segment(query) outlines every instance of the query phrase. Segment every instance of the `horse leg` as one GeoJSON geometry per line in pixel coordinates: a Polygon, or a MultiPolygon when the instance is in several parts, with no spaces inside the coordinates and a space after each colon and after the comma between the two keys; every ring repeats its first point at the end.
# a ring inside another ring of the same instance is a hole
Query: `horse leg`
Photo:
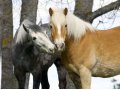
{"type": "Polygon", "coordinates": [[[47,75],[48,69],[43,71],[42,72],[42,79],[41,83],[42,89],[49,89],[50,86],[48,80],[48,76],[47,75]]]}
{"type": "Polygon", "coordinates": [[[57,69],[59,82],[59,88],[61,89],[65,89],[67,84],[67,82],[66,78],[67,72],[66,70],[63,66],[60,61],[60,58],[57,58],[54,63],[57,69]]]}
{"type": "Polygon", "coordinates": [[[18,69],[14,68],[14,73],[17,79],[19,87],[19,89],[24,89],[25,87],[26,74],[26,73],[18,69]]]}
{"type": "Polygon", "coordinates": [[[80,76],[82,87],[84,89],[90,89],[91,83],[91,74],[90,70],[83,65],[81,65],[79,70],[80,76]]]}
{"type": "Polygon", "coordinates": [[[76,74],[76,73],[69,71],[68,74],[69,72],[69,76],[71,80],[72,80],[74,84],[76,89],[82,89],[81,82],[79,78],[80,78],[79,75],[76,74]]]}
{"type": "Polygon", "coordinates": [[[38,73],[32,73],[33,77],[33,89],[39,89],[40,84],[41,80],[41,76],[42,76],[40,72],[36,72],[38,73]]]}

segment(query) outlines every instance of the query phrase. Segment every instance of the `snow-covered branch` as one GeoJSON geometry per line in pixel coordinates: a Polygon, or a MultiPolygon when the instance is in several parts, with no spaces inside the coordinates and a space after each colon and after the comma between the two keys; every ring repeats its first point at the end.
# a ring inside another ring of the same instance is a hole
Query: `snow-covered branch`
{"type": "Polygon", "coordinates": [[[95,18],[104,14],[108,12],[116,9],[120,7],[120,0],[118,0],[116,1],[111,3],[93,12],[88,18],[91,23],[95,18]]]}

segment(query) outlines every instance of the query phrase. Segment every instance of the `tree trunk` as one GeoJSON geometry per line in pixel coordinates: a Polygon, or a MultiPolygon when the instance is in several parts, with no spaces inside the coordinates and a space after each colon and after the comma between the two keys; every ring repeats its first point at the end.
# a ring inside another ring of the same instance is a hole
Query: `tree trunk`
{"type": "Polygon", "coordinates": [[[87,17],[92,14],[93,0],[75,0],[75,7],[74,14],[84,20],[89,21],[89,19],[87,17]]]}
{"type": "Polygon", "coordinates": [[[82,19],[91,23],[92,23],[94,19],[108,12],[119,8],[120,6],[120,0],[118,0],[109,4],[105,6],[100,8],[97,10],[93,12],[92,13],[93,1],[95,0],[75,0],[75,5],[76,3],[75,8],[74,14],[82,19]]]}
{"type": "Polygon", "coordinates": [[[13,71],[12,56],[12,50],[11,45],[12,47],[13,32],[13,27],[12,12],[12,0],[0,0],[0,5],[1,3],[0,7],[1,7],[0,11],[1,9],[0,13],[1,17],[0,15],[0,22],[2,34],[2,38],[1,43],[2,41],[1,45],[2,43],[1,49],[2,47],[2,79],[1,88],[4,89],[11,89],[15,88],[16,84],[14,82],[15,78],[14,77],[13,71]]]}
{"type": "MultiPolygon", "coordinates": [[[[37,10],[38,0],[22,0],[22,6],[21,15],[20,24],[24,19],[28,19],[35,23],[36,23],[37,10]]],[[[29,82],[29,80],[30,74],[26,74],[26,81],[25,88],[28,88],[29,82]]]]}
{"type": "MultiPolygon", "coordinates": [[[[3,15],[3,1],[2,0],[0,0],[0,63],[2,63],[1,57],[2,57],[2,49],[1,48],[3,47],[1,45],[2,45],[2,29],[4,28],[2,27],[2,15],[3,15]]],[[[2,71],[2,69],[0,68],[1,70],[0,74],[1,74],[2,71]]],[[[0,64],[0,67],[1,67],[2,64],[0,64]]],[[[1,77],[2,75],[0,75],[1,77]]],[[[1,79],[1,78],[0,78],[1,79]]],[[[1,83],[1,82],[0,82],[1,83]]],[[[1,84],[0,85],[1,85],[1,84]]]]}
{"type": "MultiPolygon", "coordinates": [[[[2,30],[3,26],[2,28],[2,22],[3,10],[3,2],[4,1],[0,0],[0,56],[1,58],[2,51],[1,51],[2,39],[2,30]]],[[[0,59],[0,61],[1,61],[1,60],[0,59]]]]}
{"type": "Polygon", "coordinates": [[[38,0],[22,0],[22,4],[21,17],[20,21],[21,23],[24,19],[28,19],[35,23],[36,23],[37,10],[38,0]]]}

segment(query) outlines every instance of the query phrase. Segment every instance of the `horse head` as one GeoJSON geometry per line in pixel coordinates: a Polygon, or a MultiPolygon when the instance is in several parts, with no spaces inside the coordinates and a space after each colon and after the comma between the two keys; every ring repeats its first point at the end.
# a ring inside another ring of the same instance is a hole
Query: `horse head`
{"type": "Polygon", "coordinates": [[[55,45],[59,51],[60,51],[64,50],[65,46],[65,42],[67,31],[66,14],[67,16],[68,10],[67,8],[66,8],[62,10],[57,10],[59,11],[55,10],[51,9],[53,8],[49,8],[50,22],[51,36],[52,39],[55,45]]]}
{"type": "Polygon", "coordinates": [[[54,44],[51,42],[47,34],[46,35],[46,31],[41,29],[41,27],[37,25],[31,25],[28,27],[23,24],[23,28],[28,35],[30,39],[34,45],[36,48],[37,46],[38,51],[39,49],[41,53],[42,50],[42,52],[53,53],[55,48],[54,44]]]}

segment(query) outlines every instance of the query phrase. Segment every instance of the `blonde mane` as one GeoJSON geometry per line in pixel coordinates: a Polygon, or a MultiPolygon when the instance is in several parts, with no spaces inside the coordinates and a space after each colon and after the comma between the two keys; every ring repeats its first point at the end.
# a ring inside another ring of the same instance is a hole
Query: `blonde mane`
{"type": "Polygon", "coordinates": [[[66,17],[67,24],[68,30],[68,36],[72,36],[76,39],[78,39],[85,34],[87,30],[90,30],[91,32],[96,30],[92,27],[92,25],[87,22],[84,21],[73,14],[69,12],[66,17]]]}

